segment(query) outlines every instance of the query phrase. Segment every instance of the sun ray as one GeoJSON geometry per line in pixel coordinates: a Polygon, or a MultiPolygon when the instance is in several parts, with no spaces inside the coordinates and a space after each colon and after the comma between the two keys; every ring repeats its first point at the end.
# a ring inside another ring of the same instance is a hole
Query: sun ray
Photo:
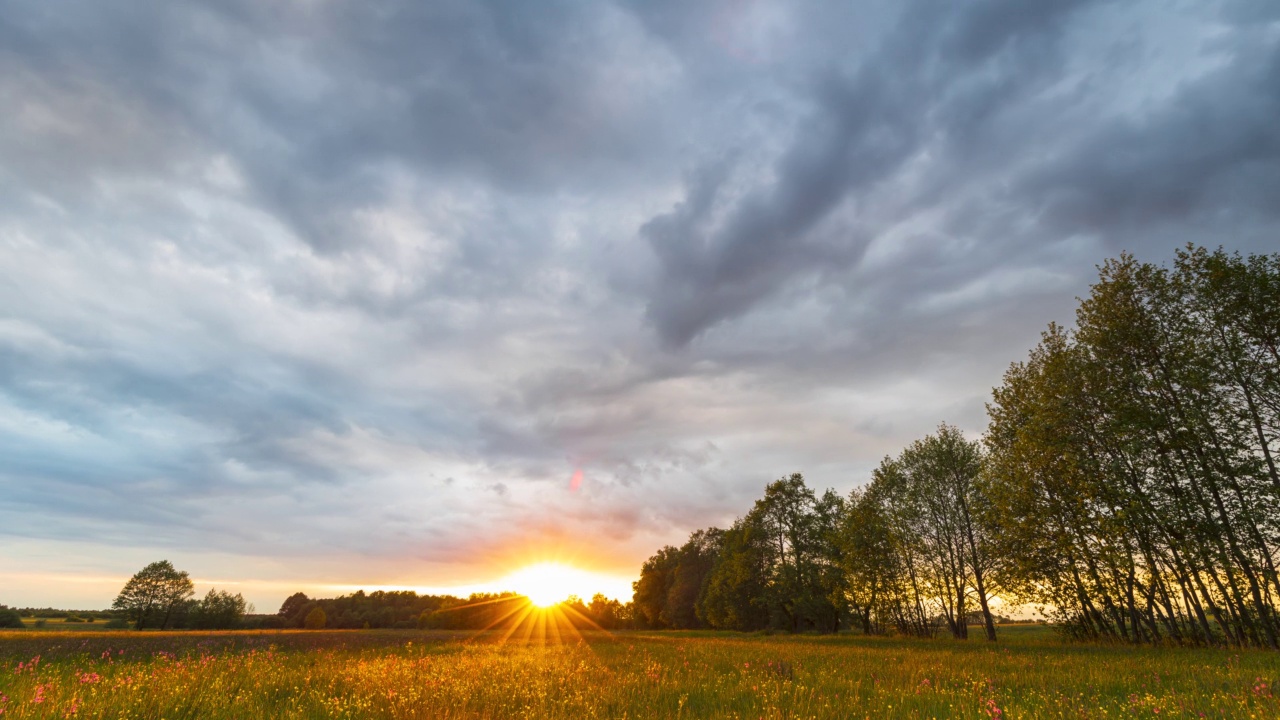
{"type": "Polygon", "coordinates": [[[523,603],[519,609],[520,615],[503,634],[499,640],[499,644],[504,644],[509,641],[512,636],[529,622],[531,614],[536,612],[536,608],[530,603],[523,603]]]}
{"type": "Polygon", "coordinates": [[[594,621],[591,617],[580,612],[572,605],[566,604],[562,606],[566,613],[571,613],[585,623],[589,625],[594,629],[605,633],[609,635],[613,635],[610,631],[604,628],[594,621]]]}
{"type": "MultiPolygon", "coordinates": [[[[528,602],[527,598],[516,596],[516,597],[507,598],[513,602],[513,608],[497,618],[473,634],[470,639],[478,637],[484,633],[497,627],[517,613],[523,612],[527,613],[532,610],[532,605],[528,602]]],[[[505,634],[501,641],[505,641],[507,636],[505,634]]]]}
{"type": "Polygon", "coordinates": [[[494,598],[476,602],[467,602],[438,610],[435,612],[449,612],[477,607],[496,603],[517,601],[528,599],[517,595],[506,595],[506,596],[494,598]]]}

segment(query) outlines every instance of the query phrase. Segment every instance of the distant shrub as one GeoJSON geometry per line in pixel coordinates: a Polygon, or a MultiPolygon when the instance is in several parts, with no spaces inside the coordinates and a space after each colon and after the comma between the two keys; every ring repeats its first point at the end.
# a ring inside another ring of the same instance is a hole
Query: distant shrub
{"type": "Polygon", "coordinates": [[[76,615],[67,615],[64,620],[64,622],[69,623],[83,623],[87,620],[76,615]]]}
{"type": "Polygon", "coordinates": [[[8,609],[0,609],[0,628],[21,629],[25,627],[20,615],[16,611],[8,609]]]}
{"type": "Polygon", "coordinates": [[[104,626],[106,629],[127,629],[130,625],[124,618],[116,617],[109,620],[104,626]]]}
{"type": "Polygon", "coordinates": [[[34,627],[39,628],[45,628],[48,622],[46,618],[38,618],[34,624],[34,627]]]}

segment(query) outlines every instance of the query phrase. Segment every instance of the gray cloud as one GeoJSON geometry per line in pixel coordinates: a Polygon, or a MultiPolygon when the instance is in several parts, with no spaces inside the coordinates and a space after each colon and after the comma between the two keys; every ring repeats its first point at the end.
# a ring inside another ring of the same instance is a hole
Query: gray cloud
{"type": "Polygon", "coordinates": [[[469,562],[497,562],[515,551],[577,548],[603,567],[630,572],[651,548],[742,512],[770,479],[801,469],[819,486],[854,487],[881,456],[948,420],[978,433],[988,390],[1050,320],[1066,321],[1098,262],[1124,248],[1160,260],[1188,240],[1247,251],[1275,250],[1280,179],[1280,39],[1273,3],[1188,4],[1087,2],[867,3],[853,8],[822,2],[374,3],[329,0],[296,4],[99,2],[11,4],[0,35],[0,395],[0,542],[23,548],[100,547],[104,567],[138,549],[234,558],[271,578],[447,581],[469,562]]]}

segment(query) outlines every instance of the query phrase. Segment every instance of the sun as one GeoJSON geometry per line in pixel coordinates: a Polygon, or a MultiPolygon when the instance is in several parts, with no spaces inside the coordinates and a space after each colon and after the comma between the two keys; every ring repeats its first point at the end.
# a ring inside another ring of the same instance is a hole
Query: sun
{"type": "Polygon", "coordinates": [[[570,595],[579,594],[584,578],[588,574],[578,569],[556,563],[547,562],[527,566],[511,574],[501,581],[503,587],[526,596],[534,606],[544,608],[551,607],[567,599],[570,595]]]}

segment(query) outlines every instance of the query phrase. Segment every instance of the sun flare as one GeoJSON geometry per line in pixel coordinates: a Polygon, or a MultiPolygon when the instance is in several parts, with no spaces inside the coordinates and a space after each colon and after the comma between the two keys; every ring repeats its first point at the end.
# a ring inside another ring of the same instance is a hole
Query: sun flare
{"type": "Polygon", "coordinates": [[[552,606],[565,600],[572,594],[588,599],[594,576],[590,573],[558,563],[544,562],[525,567],[506,577],[501,583],[504,587],[527,597],[533,605],[543,608],[552,606]]]}

